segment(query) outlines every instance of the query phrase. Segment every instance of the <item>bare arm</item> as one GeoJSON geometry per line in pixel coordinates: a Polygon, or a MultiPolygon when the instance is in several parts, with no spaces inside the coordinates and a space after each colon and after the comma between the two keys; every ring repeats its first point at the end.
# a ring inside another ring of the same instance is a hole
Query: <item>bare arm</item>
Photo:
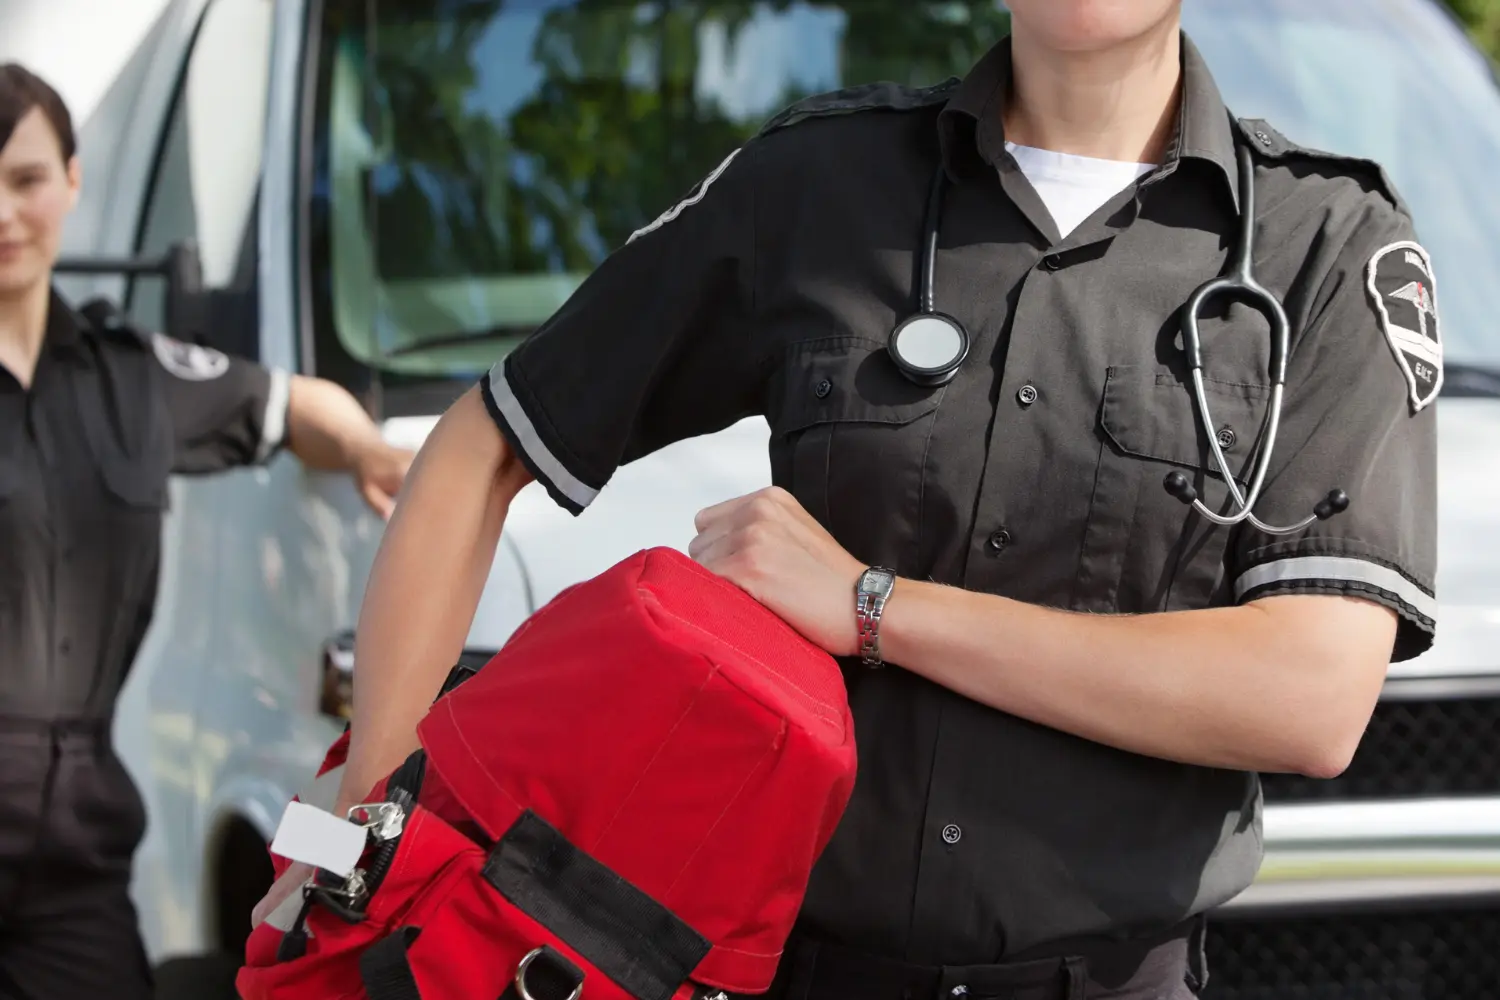
{"type": "Polygon", "coordinates": [[[1207,766],[1334,777],[1346,767],[1363,733],[1382,686],[1396,629],[1395,612],[1360,599],[1318,595],[1279,596],[1240,606],[1134,616],[1099,616],[1058,611],[962,590],[903,580],[894,592],[882,625],[882,647],[888,659],[973,699],[1053,728],[1144,755],[1207,766]]]}
{"type": "MultiPolygon", "coordinates": [[[[487,577],[510,503],[531,476],[489,418],[477,387],[468,391],[443,415],[414,460],[372,566],[356,629],[354,711],[350,748],[332,813],[342,815],[419,745],[415,730],[460,654],[487,577]]],[[[252,911],[251,926],[257,926],[311,874],[313,869],[301,862],[292,864],[252,911]]],[[[320,434],[315,449],[340,447],[320,434]]]]}
{"type": "MultiPolygon", "coordinates": [[[[1134,616],[1081,614],[1044,608],[986,594],[905,579],[898,581],[881,622],[883,659],[1001,711],[1130,752],[1206,766],[1331,776],[1345,768],[1366,726],[1384,680],[1396,627],[1396,613],[1360,599],[1317,595],[1277,596],[1239,606],[1134,616]]],[[[744,588],[812,640],[839,656],[858,652],[853,589],[864,567],[789,495],[775,487],[701,512],[690,552],[695,559],[744,588]]]]}
{"type": "Polygon", "coordinates": [[[383,443],[378,428],[353,395],[341,386],[328,380],[293,374],[290,379],[287,413],[287,447],[306,467],[329,471],[346,471],[353,468],[360,454],[383,443]]]}
{"type": "Polygon", "coordinates": [[[418,746],[414,730],[461,652],[488,574],[512,498],[531,478],[488,416],[476,387],[459,399],[440,420],[418,454],[375,558],[356,629],[354,707],[350,752],[334,813],[340,815],[418,746]]]}
{"type": "Polygon", "coordinates": [[[287,447],[304,466],[315,469],[351,473],[363,498],[381,517],[390,518],[396,498],[413,459],[411,452],[388,445],[381,436],[379,429],[352,394],[337,384],[324,379],[294,375],[290,379],[287,407],[287,447]]]}

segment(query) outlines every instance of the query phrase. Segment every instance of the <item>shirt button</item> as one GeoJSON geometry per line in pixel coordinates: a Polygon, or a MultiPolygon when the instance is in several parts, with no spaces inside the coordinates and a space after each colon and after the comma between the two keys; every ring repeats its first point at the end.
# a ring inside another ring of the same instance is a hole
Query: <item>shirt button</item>
{"type": "Polygon", "coordinates": [[[1044,269],[1048,271],[1054,271],[1059,270],[1062,265],[1062,259],[1060,255],[1056,254],[1049,254],[1043,258],[1041,264],[1044,269]]]}
{"type": "Polygon", "coordinates": [[[1218,431],[1216,436],[1219,445],[1223,450],[1231,449],[1235,444],[1237,440],[1237,436],[1233,429],[1226,426],[1218,431]]]}
{"type": "Polygon", "coordinates": [[[71,649],[71,643],[69,639],[65,638],[59,642],[59,651],[65,655],[70,653],[71,649]]]}
{"type": "Polygon", "coordinates": [[[1038,397],[1038,392],[1034,386],[1030,384],[1025,384],[1017,391],[1017,399],[1022,406],[1029,406],[1035,402],[1038,397]]]}
{"type": "Polygon", "coordinates": [[[960,840],[962,836],[962,832],[959,826],[950,823],[944,827],[941,834],[944,841],[950,845],[957,844],[960,840]]]}
{"type": "Polygon", "coordinates": [[[814,388],[814,392],[817,398],[821,399],[825,398],[831,393],[832,387],[831,381],[827,379],[823,379],[818,382],[814,388]]]}
{"type": "Polygon", "coordinates": [[[1012,543],[1012,534],[1005,528],[1001,528],[992,532],[987,539],[986,545],[991,552],[998,553],[1002,551],[1012,543]]]}

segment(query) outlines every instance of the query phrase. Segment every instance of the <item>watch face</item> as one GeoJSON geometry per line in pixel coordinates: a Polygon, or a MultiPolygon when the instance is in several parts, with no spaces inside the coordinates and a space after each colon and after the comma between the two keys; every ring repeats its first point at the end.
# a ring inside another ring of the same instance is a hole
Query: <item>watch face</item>
{"type": "Polygon", "coordinates": [[[881,568],[870,568],[864,573],[861,579],[861,589],[870,592],[882,595],[887,594],[894,584],[894,575],[891,571],[881,568]]]}

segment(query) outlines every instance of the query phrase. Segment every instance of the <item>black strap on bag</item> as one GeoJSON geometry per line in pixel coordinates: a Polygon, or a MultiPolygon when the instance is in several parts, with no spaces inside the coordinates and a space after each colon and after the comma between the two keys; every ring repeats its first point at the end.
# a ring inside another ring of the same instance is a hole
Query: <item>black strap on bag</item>
{"type": "Polygon", "coordinates": [[[420,933],[419,927],[402,927],[369,947],[360,957],[359,965],[362,981],[370,1000],[420,1000],[421,995],[408,961],[406,952],[420,933]]]}
{"type": "MultiPolygon", "coordinates": [[[[408,926],[399,929],[368,948],[360,959],[361,978],[369,1000],[422,1000],[420,989],[411,970],[407,952],[421,932],[420,928],[408,926]]],[[[573,962],[549,945],[543,945],[523,959],[515,976],[497,1000],[577,1000],[581,993],[584,974],[573,962]]]]}
{"type": "Polygon", "coordinates": [[[712,948],[710,942],[658,901],[582,850],[538,815],[528,810],[522,814],[496,843],[481,874],[515,907],[549,931],[638,1000],[669,1000],[712,948]]]}
{"type": "MultiPolygon", "coordinates": [[[[539,816],[529,810],[523,813],[493,848],[481,875],[516,908],[544,927],[637,1000],[670,1000],[710,950],[711,943],[660,903],[575,845],[539,816]]],[[[407,926],[386,937],[362,956],[361,971],[370,1000],[420,1000],[406,951],[421,929],[407,926]]],[[[570,1000],[584,977],[575,964],[545,944],[523,959],[514,984],[500,1000],[570,1000]]]]}

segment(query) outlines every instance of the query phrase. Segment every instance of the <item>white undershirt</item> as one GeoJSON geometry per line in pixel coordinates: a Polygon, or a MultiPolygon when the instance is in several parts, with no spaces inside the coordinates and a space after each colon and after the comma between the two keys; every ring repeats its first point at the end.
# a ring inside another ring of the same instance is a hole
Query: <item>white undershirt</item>
{"type": "Polygon", "coordinates": [[[1156,168],[1155,164],[1100,159],[1007,143],[1006,147],[1043,202],[1064,238],[1104,204],[1138,179],[1156,168]]]}

